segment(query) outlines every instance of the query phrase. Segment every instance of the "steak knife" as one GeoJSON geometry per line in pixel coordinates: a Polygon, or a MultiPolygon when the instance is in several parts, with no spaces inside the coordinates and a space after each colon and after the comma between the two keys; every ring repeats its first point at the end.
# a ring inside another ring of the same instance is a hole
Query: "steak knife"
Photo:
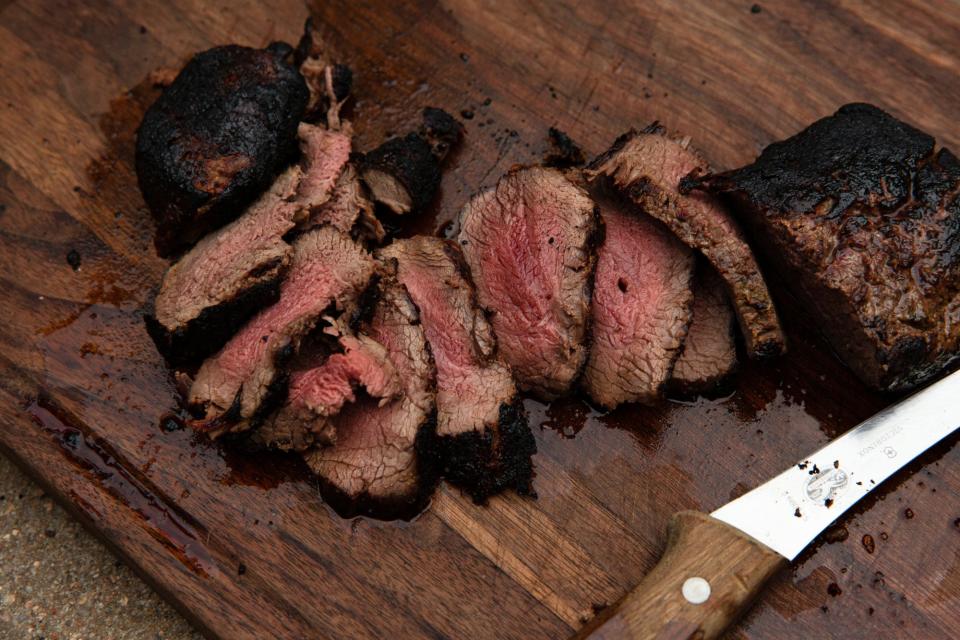
{"type": "Polygon", "coordinates": [[[634,590],[588,623],[574,638],[658,640],[715,639],[746,610],[768,579],[792,560],[843,513],[906,464],[960,427],[960,370],[869,419],[765,483],[707,515],[694,511],[678,512],[669,523],[667,547],[659,562],[634,590]]]}

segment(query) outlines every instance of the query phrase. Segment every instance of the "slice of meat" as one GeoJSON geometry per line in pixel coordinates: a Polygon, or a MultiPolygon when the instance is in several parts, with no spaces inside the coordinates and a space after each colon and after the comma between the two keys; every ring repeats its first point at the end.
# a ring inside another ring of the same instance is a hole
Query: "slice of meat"
{"type": "Polygon", "coordinates": [[[922,384],[960,360],[960,194],[960,161],[947,149],[937,150],[934,138],[869,104],[850,104],[788,139],[768,146],[752,165],[690,182],[731,198],[757,244],[805,308],[809,308],[835,351],[867,384],[883,390],[900,391],[922,384]]]}
{"type": "Polygon", "coordinates": [[[592,299],[592,342],[582,381],[583,387],[594,401],[604,407],[613,408],[624,402],[652,403],[659,399],[662,387],[670,377],[688,331],[693,300],[692,282],[694,265],[694,254],[661,224],[641,211],[633,204],[596,194],[605,226],[605,239],[599,253],[592,299]]]}
{"type": "Polygon", "coordinates": [[[736,347],[733,333],[734,315],[723,281],[713,268],[703,264],[699,268],[695,279],[692,321],[683,345],[681,354],[674,368],[670,386],[673,390],[685,394],[705,393],[716,390],[733,372],[737,365],[736,347]]]}
{"type": "Polygon", "coordinates": [[[188,402],[197,419],[192,422],[193,427],[215,437],[229,431],[242,431],[258,424],[283,397],[287,382],[284,365],[296,351],[302,338],[317,324],[324,312],[340,310],[359,295],[372,277],[374,264],[371,256],[353,240],[331,227],[322,227],[301,235],[295,243],[290,269],[282,285],[278,301],[255,316],[215,355],[204,362],[189,391],[188,402]]]}
{"type": "Polygon", "coordinates": [[[340,131],[334,131],[322,126],[300,123],[298,131],[301,152],[304,165],[302,178],[297,190],[297,203],[311,216],[321,209],[332,197],[339,180],[348,163],[351,151],[351,139],[348,133],[340,131]]]}
{"type": "Polygon", "coordinates": [[[344,515],[371,513],[381,517],[402,517],[415,514],[434,487],[434,476],[427,457],[417,454],[423,442],[433,438],[435,407],[435,367],[416,307],[393,275],[386,273],[379,283],[380,295],[370,320],[362,326],[363,332],[385,348],[402,384],[403,396],[385,404],[367,396],[345,406],[331,421],[337,434],[333,446],[312,448],[304,454],[308,464],[320,479],[324,497],[344,515]]]}
{"type": "Polygon", "coordinates": [[[501,355],[512,370],[520,387],[546,399],[555,398],[569,390],[586,360],[586,339],[594,268],[602,230],[597,208],[584,190],[570,182],[557,170],[538,167],[512,169],[495,187],[476,194],[460,212],[458,238],[475,283],[480,304],[491,312],[491,322],[497,336],[501,355]]]}
{"type": "Polygon", "coordinates": [[[146,319],[148,329],[160,351],[173,366],[197,361],[215,352],[259,309],[273,302],[279,297],[281,280],[289,264],[292,249],[282,238],[294,225],[299,208],[292,202],[300,176],[299,168],[295,167],[285,172],[240,218],[205,237],[166,272],[153,305],[153,312],[146,319]]]}
{"type": "Polygon", "coordinates": [[[685,243],[703,253],[727,283],[749,354],[754,357],[775,356],[785,350],[784,339],[774,305],[752,251],[728,213],[717,200],[703,194],[682,195],[677,191],[681,179],[695,171],[706,171],[707,163],[683,141],[672,140],[657,123],[640,132],[631,131],[617,139],[611,148],[592,162],[586,173],[591,181],[609,181],[645,211],[665,224],[685,243]]]}
{"type": "Polygon", "coordinates": [[[234,45],[213,48],[194,56],[144,115],[136,136],[136,169],[141,192],[157,223],[156,248],[163,257],[180,253],[208,232],[237,217],[295,155],[297,126],[307,104],[308,90],[300,73],[284,61],[281,46],[261,50],[234,45]]]}
{"type": "Polygon", "coordinates": [[[438,238],[418,236],[394,242],[379,253],[384,259],[396,261],[398,278],[420,311],[421,321],[433,354],[437,370],[437,427],[439,464],[448,480],[465,487],[478,503],[508,487],[521,493],[529,493],[532,474],[531,456],[537,450],[510,370],[496,355],[496,339],[483,311],[478,307],[472,282],[460,252],[455,244],[438,238]]]}
{"type": "Polygon", "coordinates": [[[341,173],[330,199],[322,206],[314,210],[300,226],[305,229],[328,224],[346,233],[351,233],[359,239],[373,243],[381,243],[385,236],[385,230],[375,215],[373,203],[367,198],[364,188],[353,165],[348,163],[341,173]]]}
{"type": "Polygon", "coordinates": [[[441,163],[448,153],[462,139],[463,126],[443,110],[427,107],[423,114],[423,123],[419,131],[390,139],[363,156],[359,164],[359,172],[373,199],[394,213],[399,215],[420,211],[432,201],[440,184],[441,174],[441,163]]]}
{"type": "Polygon", "coordinates": [[[335,441],[335,430],[330,418],[340,412],[345,404],[357,401],[356,389],[362,387],[369,397],[381,399],[382,404],[402,395],[401,382],[385,348],[364,334],[354,335],[341,327],[338,343],[343,352],[331,354],[318,353],[309,367],[293,371],[290,375],[287,399],[282,408],[272,415],[256,430],[255,438],[262,446],[287,450],[303,450],[314,444],[329,445],[335,441]]]}

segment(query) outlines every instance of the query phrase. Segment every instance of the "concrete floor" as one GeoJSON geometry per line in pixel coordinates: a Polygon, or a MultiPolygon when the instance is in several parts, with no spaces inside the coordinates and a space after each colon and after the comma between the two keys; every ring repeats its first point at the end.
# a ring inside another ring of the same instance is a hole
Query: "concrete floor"
{"type": "Polygon", "coordinates": [[[0,456],[0,640],[198,640],[202,637],[175,611],[161,599],[101,543],[85,530],[5,457],[0,456]]]}

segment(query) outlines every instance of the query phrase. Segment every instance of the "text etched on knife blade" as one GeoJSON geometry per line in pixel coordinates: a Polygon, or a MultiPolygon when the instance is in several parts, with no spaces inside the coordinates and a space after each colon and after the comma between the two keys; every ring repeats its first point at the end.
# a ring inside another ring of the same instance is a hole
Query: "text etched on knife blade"
{"type": "Polygon", "coordinates": [[[868,445],[860,449],[858,453],[861,458],[866,456],[872,453],[882,446],[886,442],[903,431],[904,427],[902,424],[895,426],[868,445]]]}

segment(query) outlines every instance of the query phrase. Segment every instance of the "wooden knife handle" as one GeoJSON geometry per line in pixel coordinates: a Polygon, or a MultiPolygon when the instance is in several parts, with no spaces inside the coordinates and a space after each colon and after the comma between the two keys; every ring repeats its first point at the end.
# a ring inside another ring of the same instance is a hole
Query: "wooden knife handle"
{"type": "Polygon", "coordinates": [[[699,512],[686,511],[675,514],[669,525],[667,547],[661,560],[636,588],[585,626],[574,638],[600,640],[625,639],[648,640],[708,640],[717,637],[743,613],[768,579],[787,563],[786,559],[744,533],[720,521],[699,512]]]}

